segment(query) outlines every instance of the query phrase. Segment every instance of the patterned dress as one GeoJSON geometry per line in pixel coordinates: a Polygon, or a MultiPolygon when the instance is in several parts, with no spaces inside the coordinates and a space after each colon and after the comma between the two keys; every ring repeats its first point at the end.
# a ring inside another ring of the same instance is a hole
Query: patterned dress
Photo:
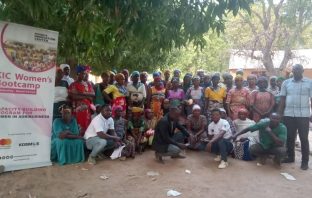
{"type": "Polygon", "coordinates": [[[230,116],[232,120],[234,120],[238,118],[238,113],[240,109],[246,109],[248,112],[249,102],[249,95],[250,93],[248,89],[244,87],[240,88],[242,89],[233,88],[229,91],[227,96],[226,103],[229,105],[230,109],[230,116]]]}
{"type": "Polygon", "coordinates": [[[154,118],[155,116],[157,120],[160,120],[163,115],[162,105],[165,98],[165,94],[166,90],[165,88],[158,89],[154,86],[152,87],[151,88],[151,109],[154,113],[154,118]]]}
{"type": "Polygon", "coordinates": [[[250,95],[250,105],[257,109],[262,114],[260,114],[254,110],[252,112],[252,117],[255,122],[261,121],[259,120],[266,117],[264,116],[268,116],[274,106],[275,102],[275,100],[273,94],[267,91],[263,91],[263,92],[256,90],[254,90],[250,95]]]}

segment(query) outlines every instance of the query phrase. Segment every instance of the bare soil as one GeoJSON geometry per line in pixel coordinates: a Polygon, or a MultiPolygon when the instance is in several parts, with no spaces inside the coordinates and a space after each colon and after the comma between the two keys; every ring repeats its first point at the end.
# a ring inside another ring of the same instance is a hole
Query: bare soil
{"type": "MultiPolygon", "coordinates": [[[[124,161],[106,159],[98,162],[97,165],[93,166],[86,163],[62,166],[55,165],[48,167],[18,171],[4,173],[0,175],[0,198],[9,198],[13,197],[20,198],[79,198],[122,197],[133,198],[158,198],[167,197],[166,193],[170,189],[174,189],[182,193],[181,197],[189,198],[206,197],[220,198],[229,197],[234,197],[247,198],[254,197],[283,198],[290,197],[294,198],[299,197],[311,197],[312,191],[312,170],[304,171],[300,170],[300,165],[299,161],[293,164],[282,165],[282,169],[276,169],[269,160],[266,166],[257,167],[255,161],[251,162],[247,162],[229,158],[230,165],[227,169],[221,170],[217,168],[218,163],[213,161],[214,156],[205,152],[198,152],[186,151],[187,159],[174,159],[166,158],[164,165],[157,163],[154,158],[154,153],[151,151],[146,151],[142,155],[138,155],[135,159],[131,159],[124,161]],[[288,181],[279,173],[286,172],[294,176],[298,180],[294,181],[288,181]],[[161,175],[152,177],[146,174],[150,171],[155,171],[161,175]],[[100,176],[108,176],[106,180],[101,179],[100,176]],[[190,170],[191,174],[185,173],[185,170],[190,170]]],[[[301,157],[299,152],[297,158],[301,157]]]]}

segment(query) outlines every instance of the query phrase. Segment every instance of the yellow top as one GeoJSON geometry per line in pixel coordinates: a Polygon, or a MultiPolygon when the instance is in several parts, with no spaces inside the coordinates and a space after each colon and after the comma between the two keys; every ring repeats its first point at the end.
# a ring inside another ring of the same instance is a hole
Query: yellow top
{"type": "Polygon", "coordinates": [[[122,94],[115,85],[109,85],[104,91],[105,93],[110,94],[112,93],[113,99],[117,99],[115,98],[126,96],[122,94]]]}
{"type": "Polygon", "coordinates": [[[221,103],[222,103],[224,99],[225,97],[226,99],[226,88],[224,87],[218,86],[218,89],[217,90],[213,90],[211,87],[207,87],[205,91],[205,98],[209,98],[207,99],[217,101],[221,103]]]}

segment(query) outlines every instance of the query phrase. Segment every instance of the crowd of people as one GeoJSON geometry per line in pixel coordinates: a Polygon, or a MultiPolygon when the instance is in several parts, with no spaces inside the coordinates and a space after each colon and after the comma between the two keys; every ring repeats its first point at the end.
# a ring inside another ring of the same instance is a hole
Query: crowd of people
{"type": "Polygon", "coordinates": [[[92,67],[80,65],[76,67],[77,79],[70,78],[70,67],[66,63],[57,68],[56,72],[51,155],[51,159],[61,165],[82,162],[87,158],[88,163],[93,164],[117,151],[120,160],[132,158],[148,149],[154,149],[157,162],[164,163],[163,156],[169,156],[173,158],[186,158],[180,152],[185,149],[190,149],[196,151],[206,151],[217,154],[215,160],[219,162],[218,168],[222,169],[228,166],[228,156],[247,161],[257,159],[259,166],[264,164],[267,159],[272,158],[275,165],[280,166],[282,162],[291,163],[295,161],[295,142],[298,131],[301,144],[302,156],[301,169],[307,170],[309,158],[309,144],[308,140],[310,109],[310,99],[312,95],[312,80],[303,77],[304,70],[302,65],[298,64],[293,66],[293,76],[286,79],[282,77],[249,75],[245,81],[243,70],[238,70],[234,77],[229,73],[216,73],[209,75],[200,69],[196,74],[186,73],[182,79],[180,70],[157,72],[152,73],[152,80],[148,82],[149,77],[147,72],[133,71],[130,75],[128,70],[103,72],[101,76],[102,82],[94,85],[88,78],[92,67]]]}

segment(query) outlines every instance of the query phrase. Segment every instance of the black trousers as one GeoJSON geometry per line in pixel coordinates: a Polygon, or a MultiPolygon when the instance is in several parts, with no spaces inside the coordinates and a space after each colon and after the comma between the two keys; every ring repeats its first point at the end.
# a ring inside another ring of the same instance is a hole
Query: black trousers
{"type": "Polygon", "coordinates": [[[295,143],[297,132],[298,131],[299,136],[301,144],[302,162],[303,163],[308,163],[309,161],[309,142],[308,138],[309,130],[309,117],[290,117],[286,116],[282,119],[284,119],[284,124],[286,125],[287,129],[287,154],[288,158],[295,160],[295,143]]]}
{"type": "Polygon", "coordinates": [[[281,161],[283,157],[284,157],[286,153],[286,149],[283,147],[274,147],[269,149],[265,149],[258,143],[253,145],[250,148],[250,154],[257,157],[261,158],[266,157],[269,155],[274,155],[275,159],[279,161],[281,161]]]}

